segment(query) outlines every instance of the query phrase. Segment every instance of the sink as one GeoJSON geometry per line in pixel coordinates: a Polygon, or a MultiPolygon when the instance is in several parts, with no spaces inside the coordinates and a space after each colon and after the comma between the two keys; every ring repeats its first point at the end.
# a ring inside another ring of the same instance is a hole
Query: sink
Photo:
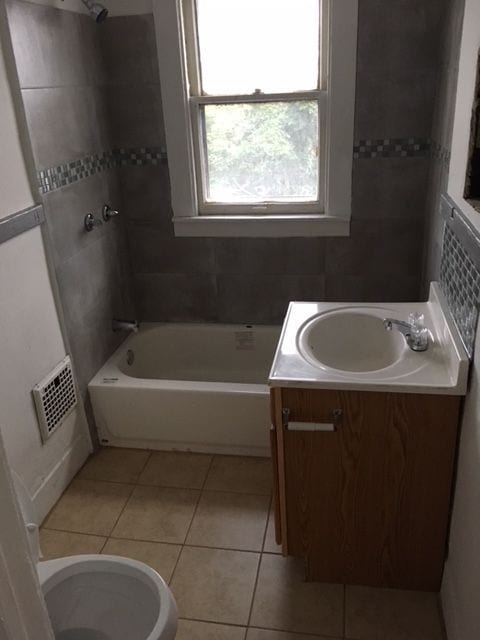
{"type": "Polygon", "coordinates": [[[390,367],[400,359],[407,349],[404,337],[399,332],[386,330],[383,324],[383,318],[388,316],[388,309],[368,308],[357,308],[345,308],[320,314],[310,319],[299,330],[297,343],[299,352],[306,361],[315,366],[326,367],[342,371],[359,373],[377,371],[390,367]]]}
{"type": "Polygon", "coordinates": [[[290,387],[384,392],[464,395],[467,387],[469,360],[441,289],[437,283],[431,283],[429,299],[425,302],[400,302],[376,303],[292,301],[289,306],[268,379],[270,387],[290,387]],[[428,332],[428,350],[417,351],[407,345],[407,340],[396,325],[391,332],[382,325],[385,317],[400,322],[408,322],[411,314],[423,315],[423,323],[428,332]]]}

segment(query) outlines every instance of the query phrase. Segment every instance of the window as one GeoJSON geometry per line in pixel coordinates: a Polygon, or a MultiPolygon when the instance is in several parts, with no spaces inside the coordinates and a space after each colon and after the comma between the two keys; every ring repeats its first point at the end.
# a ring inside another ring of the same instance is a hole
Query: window
{"type": "Polygon", "coordinates": [[[350,209],[357,0],[155,0],[155,17],[175,229],[181,235],[347,235],[349,230],[350,209]]]}

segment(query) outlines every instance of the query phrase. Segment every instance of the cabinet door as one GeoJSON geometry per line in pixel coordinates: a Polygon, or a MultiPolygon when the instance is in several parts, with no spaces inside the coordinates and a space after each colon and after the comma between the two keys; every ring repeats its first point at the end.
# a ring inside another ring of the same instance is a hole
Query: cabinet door
{"type": "Polygon", "coordinates": [[[283,427],[283,444],[285,460],[285,510],[288,553],[306,558],[308,578],[315,580],[434,590],[440,585],[444,559],[457,428],[459,399],[455,397],[408,394],[282,389],[282,407],[288,408],[290,421],[317,422],[333,422],[334,413],[342,415],[333,432],[291,431],[283,427]]]}

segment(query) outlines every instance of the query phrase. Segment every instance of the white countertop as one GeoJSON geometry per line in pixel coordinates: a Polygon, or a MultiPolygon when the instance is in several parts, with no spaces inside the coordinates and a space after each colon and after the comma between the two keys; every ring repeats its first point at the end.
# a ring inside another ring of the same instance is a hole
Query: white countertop
{"type": "Polygon", "coordinates": [[[467,390],[469,360],[444,298],[437,283],[431,283],[429,301],[418,303],[346,303],[290,302],[269,376],[269,386],[274,387],[290,387],[432,394],[465,395],[467,390]],[[342,309],[361,310],[382,318],[389,317],[406,321],[410,312],[424,313],[424,323],[432,336],[428,350],[423,352],[414,352],[406,344],[399,360],[390,366],[380,370],[364,372],[349,372],[310,363],[300,354],[298,346],[298,334],[311,318],[323,313],[342,309]]]}

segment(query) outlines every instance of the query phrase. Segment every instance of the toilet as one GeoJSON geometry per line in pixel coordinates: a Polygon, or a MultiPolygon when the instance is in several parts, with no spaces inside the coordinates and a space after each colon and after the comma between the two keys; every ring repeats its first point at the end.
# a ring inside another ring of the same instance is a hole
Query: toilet
{"type": "Polygon", "coordinates": [[[32,557],[36,565],[40,583],[56,640],[174,640],[177,627],[177,613],[175,601],[169,588],[159,574],[144,563],[118,556],[96,554],[70,556],[52,560],[40,561],[39,529],[34,506],[21,479],[14,472],[13,480],[25,525],[32,557]]]}

